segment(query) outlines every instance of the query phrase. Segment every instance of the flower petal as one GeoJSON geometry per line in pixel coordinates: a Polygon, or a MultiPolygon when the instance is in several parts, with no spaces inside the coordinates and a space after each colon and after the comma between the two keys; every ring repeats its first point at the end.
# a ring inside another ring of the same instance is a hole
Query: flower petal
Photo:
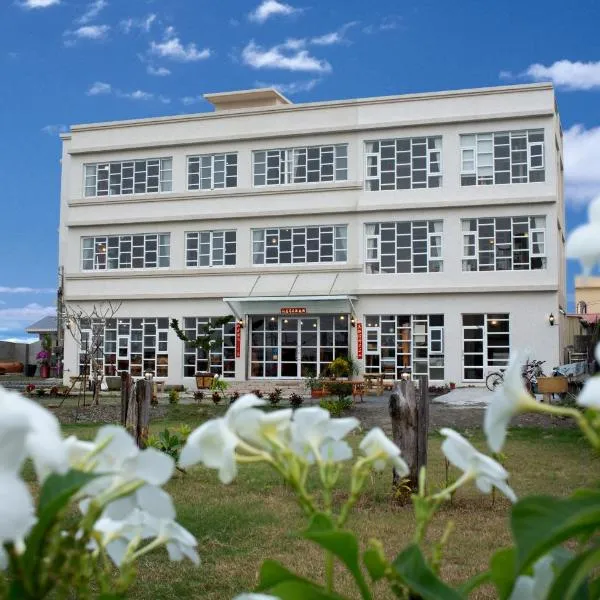
{"type": "Polygon", "coordinates": [[[150,484],[155,485],[163,485],[172,477],[175,467],[175,463],[172,457],[154,448],[148,448],[139,454],[135,462],[135,475],[150,484]]]}
{"type": "Polygon", "coordinates": [[[125,556],[129,542],[125,539],[121,538],[117,538],[108,543],[105,547],[106,551],[113,563],[117,566],[121,565],[125,556]]]}
{"type": "Polygon", "coordinates": [[[145,485],[136,491],[137,506],[143,511],[147,512],[151,515],[160,519],[175,519],[176,513],[173,502],[170,495],[159,487],[151,485],[145,485]]]}
{"type": "Polygon", "coordinates": [[[20,542],[29,532],[31,528],[36,522],[35,511],[32,498],[28,488],[18,475],[12,472],[6,472],[0,471],[0,541],[20,542]]]}
{"type": "Polygon", "coordinates": [[[118,499],[107,505],[103,512],[103,516],[118,521],[120,521],[127,518],[133,512],[137,505],[133,494],[118,499]]]}
{"type": "Polygon", "coordinates": [[[356,417],[349,417],[347,418],[335,418],[330,420],[327,427],[327,436],[332,438],[334,440],[340,440],[346,436],[352,430],[359,426],[360,422],[356,417]]]}
{"type": "Polygon", "coordinates": [[[587,380],[577,399],[577,404],[585,407],[592,408],[596,410],[600,410],[600,376],[594,376],[587,380]]]}
{"type": "Polygon", "coordinates": [[[342,440],[340,441],[328,440],[321,446],[320,451],[321,459],[326,462],[338,462],[351,459],[353,455],[352,449],[346,441],[342,440]]]}
{"type": "Polygon", "coordinates": [[[0,423],[0,469],[15,473],[19,472],[26,457],[26,437],[30,429],[29,421],[25,414],[14,413],[10,413],[2,416],[0,423]]]}

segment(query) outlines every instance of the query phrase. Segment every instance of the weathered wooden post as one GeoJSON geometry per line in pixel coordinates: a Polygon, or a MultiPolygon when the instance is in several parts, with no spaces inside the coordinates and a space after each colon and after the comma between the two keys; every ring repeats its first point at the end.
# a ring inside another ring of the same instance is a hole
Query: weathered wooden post
{"type": "Polygon", "coordinates": [[[131,388],[131,376],[126,372],[124,370],[121,374],[121,405],[120,422],[123,427],[127,426],[126,425],[128,408],[130,400],[131,388]]]}
{"type": "Polygon", "coordinates": [[[153,384],[151,380],[145,380],[147,379],[138,381],[138,386],[143,389],[143,393],[137,394],[136,395],[140,402],[138,409],[138,413],[137,434],[136,438],[138,446],[143,449],[147,446],[147,442],[149,433],[150,411],[150,407],[153,391],[153,384]]]}
{"type": "MultiPolygon", "coordinates": [[[[412,381],[402,379],[395,383],[389,402],[389,411],[392,423],[392,439],[401,450],[403,458],[407,464],[409,470],[407,486],[413,491],[417,491],[419,472],[422,466],[426,466],[427,458],[428,414],[429,416],[427,377],[420,378],[418,391],[412,381]]],[[[395,470],[392,478],[394,486],[399,486],[401,480],[395,470]]]]}
{"type": "Polygon", "coordinates": [[[131,386],[132,393],[130,395],[127,411],[126,422],[126,430],[137,440],[138,418],[138,408],[140,404],[138,398],[140,394],[144,394],[144,388],[140,385],[139,381],[131,386]]]}

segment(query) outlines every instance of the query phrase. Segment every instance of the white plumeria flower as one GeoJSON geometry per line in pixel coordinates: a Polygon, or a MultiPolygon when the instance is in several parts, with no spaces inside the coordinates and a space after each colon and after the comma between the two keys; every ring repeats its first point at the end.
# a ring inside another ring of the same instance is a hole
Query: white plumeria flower
{"type": "Polygon", "coordinates": [[[409,474],[409,469],[406,463],[401,457],[401,449],[387,437],[381,428],[375,426],[362,440],[359,447],[368,459],[374,460],[373,467],[376,471],[381,471],[385,468],[387,463],[391,463],[397,472],[401,477],[409,474]]]}
{"type": "Polygon", "coordinates": [[[331,418],[330,413],[319,407],[306,407],[297,409],[294,413],[290,427],[291,439],[291,446],[295,453],[312,463],[319,457],[319,460],[336,461],[351,458],[352,454],[351,447],[342,439],[359,425],[359,420],[353,417],[345,418],[331,418]]]}
{"type": "Polygon", "coordinates": [[[237,466],[235,452],[242,440],[235,432],[236,423],[240,423],[243,418],[242,413],[254,407],[264,405],[265,401],[249,394],[242,397],[230,406],[224,417],[210,420],[204,423],[190,434],[181,453],[179,463],[181,467],[188,467],[199,463],[203,463],[206,467],[219,470],[219,480],[225,484],[231,483],[237,474],[237,466]]]}
{"type": "Polygon", "coordinates": [[[28,428],[24,436],[24,454],[32,459],[37,475],[41,482],[49,472],[64,473],[68,470],[67,459],[59,424],[55,416],[36,402],[15,392],[8,391],[0,386],[0,412],[3,422],[12,415],[21,415],[27,420],[28,428]]]}
{"type": "Polygon", "coordinates": [[[292,409],[283,409],[270,412],[266,412],[257,408],[249,408],[236,415],[232,420],[232,426],[236,434],[248,442],[262,448],[269,448],[274,444],[278,446],[286,445],[289,439],[290,424],[293,412],[292,409]]]}
{"type": "Polygon", "coordinates": [[[584,275],[589,275],[591,271],[600,258],[600,195],[590,203],[588,211],[589,222],[579,227],[572,231],[568,238],[565,248],[566,258],[578,259],[582,265],[584,275]]]}
{"type": "Polygon", "coordinates": [[[444,428],[439,431],[447,438],[442,444],[441,448],[448,461],[464,472],[465,480],[474,479],[477,486],[482,493],[490,493],[493,486],[497,488],[513,502],[517,500],[516,496],[507,483],[509,475],[502,465],[490,457],[479,452],[461,435],[452,429],[444,428]]]}
{"type": "MultiPolygon", "coordinates": [[[[126,519],[137,507],[159,518],[172,519],[176,516],[172,498],[160,488],[172,477],[175,466],[174,460],[169,456],[153,448],[140,451],[133,439],[123,427],[105,426],[100,429],[93,443],[85,442],[69,438],[64,442],[69,458],[74,461],[73,466],[83,466],[86,460],[90,460],[94,463],[87,469],[102,475],[84,487],[80,495],[92,497],[100,497],[125,486],[143,480],[144,485],[128,495],[110,502],[104,511],[103,516],[118,520],[126,519]]],[[[85,513],[89,504],[84,502],[80,506],[85,513]]]]}
{"type": "MultiPolygon", "coordinates": [[[[600,410],[600,377],[596,376],[587,380],[577,399],[577,403],[581,406],[591,408],[596,410],[600,410]]],[[[600,343],[596,345],[595,354],[596,361],[600,362],[600,343]]]]}
{"type": "Polygon", "coordinates": [[[500,452],[505,441],[509,423],[512,417],[520,412],[524,412],[535,405],[536,401],[525,388],[522,376],[522,360],[519,353],[512,355],[504,373],[503,384],[497,387],[486,409],[484,420],[484,430],[490,449],[494,452],[500,452]]]}
{"type": "Polygon", "coordinates": [[[546,600],[551,589],[554,578],[553,558],[547,555],[539,559],[533,566],[533,577],[529,576],[521,576],[517,578],[509,600],[546,600]]]}

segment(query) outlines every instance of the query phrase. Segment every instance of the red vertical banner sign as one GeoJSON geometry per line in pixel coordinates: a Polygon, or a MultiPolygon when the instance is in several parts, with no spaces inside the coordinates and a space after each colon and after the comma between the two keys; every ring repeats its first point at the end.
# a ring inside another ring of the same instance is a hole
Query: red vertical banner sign
{"type": "Polygon", "coordinates": [[[363,358],[363,325],[360,321],[356,323],[357,335],[357,358],[362,361],[363,358]]]}
{"type": "Polygon", "coordinates": [[[241,355],[241,324],[238,322],[236,322],[235,327],[235,357],[240,359],[241,355]]]}

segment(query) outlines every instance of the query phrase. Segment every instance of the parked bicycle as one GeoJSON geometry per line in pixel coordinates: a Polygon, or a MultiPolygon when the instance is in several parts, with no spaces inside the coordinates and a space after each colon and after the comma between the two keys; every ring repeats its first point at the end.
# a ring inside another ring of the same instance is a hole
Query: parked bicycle
{"type": "MultiPolygon", "coordinates": [[[[535,361],[527,361],[524,366],[522,372],[522,376],[525,382],[526,387],[529,392],[535,393],[535,390],[537,382],[537,377],[543,376],[543,372],[541,366],[545,361],[535,361]]],[[[490,391],[494,391],[497,387],[503,383],[504,379],[504,373],[501,371],[496,371],[489,374],[486,378],[486,386],[490,391]]]]}

